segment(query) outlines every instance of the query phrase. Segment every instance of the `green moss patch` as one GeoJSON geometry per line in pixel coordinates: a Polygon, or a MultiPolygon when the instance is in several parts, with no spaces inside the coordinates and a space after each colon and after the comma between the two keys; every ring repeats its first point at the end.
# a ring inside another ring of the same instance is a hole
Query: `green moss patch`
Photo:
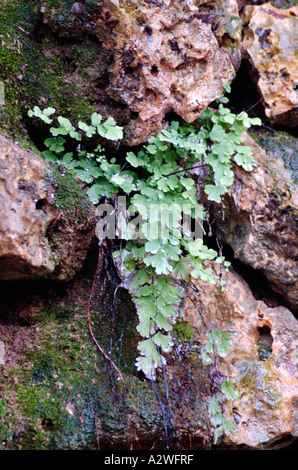
{"type": "MultiPolygon", "coordinates": [[[[96,348],[89,331],[87,314],[89,297],[94,277],[84,270],[76,280],[59,289],[54,284],[39,295],[36,301],[27,306],[31,316],[26,323],[0,323],[0,338],[5,339],[6,355],[5,365],[0,366],[0,449],[19,450],[68,450],[101,449],[150,448],[153,444],[162,449],[164,433],[164,424],[159,402],[151,385],[136,369],[135,364],[139,339],[136,332],[137,319],[134,306],[126,290],[118,288],[115,295],[115,285],[98,282],[92,304],[91,317],[93,332],[101,348],[107,353],[111,351],[112,359],[124,377],[125,387],[111,363],[105,361],[103,356],[96,348]]],[[[194,431],[200,436],[200,429],[207,426],[206,422],[204,396],[206,392],[206,372],[203,368],[198,354],[188,354],[184,353],[183,365],[176,361],[175,369],[168,376],[171,409],[178,419],[175,438],[189,446],[188,433],[194,431]],[[192,371],[193,379],[186,375],[186,370],[192,371]]],[[[160,399],[166,411],[166,388],[161,376],[156,384],[160,399]]],[[[184,341],[191,336],[184,324],[182,337],[184,341]]]]}
{"type": "Polygon", "coordinates": [[[49,171],[45,178],[45,179],[52,188],[54,195],[52,205],[61,212],[65,220],[69,221],[73,224],[79,224],[85,221],[93,219],[93,214],[94,210],[87,195],[71,174],[67,173],[64,169],[60,169],[56,164],[49,164],[49,171]]]}
{"type": "Polygon", "coordinates": [[[193,329],[191,327],[188,323],[181,321],[179,322],[178,322],[174,325],[175,335],[179,343],[182,343],[191,341],[194,335],[193,329]]]}
{"type": "MultiPolygon", "coordinates": [[[[67,43],[56,37],[54,32],[50,30],[46,17],[52,12],[60,13],[47,2],[46,11],[41,10],[41,5],[40,1],[6,0],[0,0],[0,38],[1,42],[0,55],[0,81],[4,82],[5,90],[5,105],[0,105],[1,130],[8,135],[18,139],[28,139],[27,130],[35,143],[34,133],[37,141],[36,128],[27,118],[27,111],[37,105],[43,108],[49,105],[55,107],[60,114],[66,113],[73,122],[88,119],[96,107],[94,103],[93,91],[94,83],[99,79],[107,66],[100,42],[93,38],[86,37],[87,24],[81,22],[77,25],[85,39],[80,41],[73,37],[67,43]]],[[[64,6],[65,16],[70,17],[69,13],[72,2],[56,2],[60,7],[64,6]]],[[[73,36],[75,36],[75,31],[72,27],[73,36]]]]}
{"type": "MultiPolygon", "coordinates": [[[[105,441],[111,437],[119,439],[119,433],[125,429],[127,417],[123,407],[121,385],[111,371],[107,370],[107,366],[93,344],[88,330],[86,296],[79,307],[74,305],[71,299],[67,302],[51,302],[35,309],[34,320],[30,327],[31,333],[36,341],[26,344],[16,364],[2,366],[0,409],[0,449],[82,449],[90,447],[96,442],[97,437],[105,436],[105,441]]],[[[133,360],[133,340],[129,332],[133,318],[131,312],[126,318],[125,330],[122,334],[121,350],[115,343],[114,347],[115,361],[120,361],[122,370],[128,370],[133,360]]],[[[110,347],[111,335],[109,321],[109,311],[105,312],[95,303],[92,318],[95,333],[104,349],[110,347]],[[99,322],[101,314],[104,322],[99,322]]],[[[25,326],[9,332],[13,336],[11,347],[16,345],[18,335],[23,335],[25,326]]],[[[123,325],[124,319],[116,320],[117,329],[123,325]]],[[[140,383],[139,390],[147,388],[140,383]]]]}

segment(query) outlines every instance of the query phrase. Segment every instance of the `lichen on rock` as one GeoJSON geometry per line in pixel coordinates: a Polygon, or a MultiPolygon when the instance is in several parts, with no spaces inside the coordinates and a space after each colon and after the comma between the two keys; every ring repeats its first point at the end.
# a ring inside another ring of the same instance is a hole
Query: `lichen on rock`
{"type": "Polygon", "coordinates": [[[254,131],[253,136],[260,147],[262,147],[268,155],[275,160],[283,159],[285,167],[289,173],[292,180],[298,186],[298,141],[296,137],[284,131],[262,129],[254,131]]]}
{"type": "MultiPolygon", "coordinates": [[[[213,286],[203,281],[195,281],[196,289],[202,294],[201,301],[191,287],[185,305],[185,319],[193,328],[193,340],[205,343],[206,324],[224,331],[234,332],[232,345],[226,357],[219,361],[217,372],[234,381],[240,397],[225,404],[225,411],[228,418],[234,420],[235,432],[224,438],[224,442],[232,447],[241,446],[253,449],[264,449],[277,448],[297,438],[296,413],[295,403],[297,403],[298,390],[297,373],[297,360],[298,322],[290,310],[277,304],[271,308],[262,301],[255,298],[247,283],[231,268],[229,272],[222,272],[222,279],[226,282],[224,291],[217,285],[213,286]],[[270,344],[270,350],[266,356],[260,356],[260,344],[270,344]]],[[[215,273],[220,274],[220,267],[213,262],[209,264],[215,273]]]]}
{"type": "Polygon", "coordinates": [[[135,2],[134,7],[127,9],[124,2],[105,0],[95,27],[98,36],[107,50],[113,53],[114,63],[109,72],[109,86],[107,90],[108,95],[116,101],[124,103],[132,113],[132,119],[126,131],[126,142],[132,145],[146,141],[150,135],[158,133],[162,127],[162,121],[166,113],[173,111],[189,123],[195,120],[209,104],[222,94],[224,84],[231,81],[234,77],[239,64],[240,26],[236,2],[220,2],[219,6],[226,10],[224,16],[215,10],[198,7],[190,0],[162,2],[156,6],[148,5],[144,2],[135,2]],[[229,14],[229,29],[226,19],[229,14]],[[228,36],[230,43],[224,40],[228,36]]]}
{"type": "Polygon", "coordinates": [[[229,193],[224,198],[224,207],[225,219],[221,220],[221,208],[217,207],[217,214],[220,226],[218,234],[222,241],[231,247],[235,257],[244,263],[263,273],[270,282],[273,289],[281,294],[292,310],[296,313],[298,306],[298,300],[297,281],[298,277],[297,266],[297,203],[298,197],[297,186],[292,182],[289,172],[285,169],[283,160],[269,155],[258,145],[252,137],[246,135],[244,143],[252,148],[255,162],[255,169],[247,174],[238,167],[235,172],[235,180],[229,193]]]}
{"type": "Polygon", "coordinates": [[[88,198],[72,176],[60,172],[58,168],[47,164],[37,155],[28,149],[24,149],[0,135],[0,167],[1,171],[0,190],[0,280],[6,280],[27,279],[44,277],[64,281],[73,277],[76,271],[80,269],[83,263],[94,232],[94,210],[88,198]]]}
{"type": "Polygon", "coordinates": [[[261,5],[248,5],[245,9],[243,15],[244,29],[243,48],[251,66],[251,70],[263,99],[266,116],[271,123],[295,127],[298,122],[298,97],[297,93],[298,73],[297,63],[298,33],[298,7],[294,6],[285,10],[281,10],[268,3],[261,5]]]}

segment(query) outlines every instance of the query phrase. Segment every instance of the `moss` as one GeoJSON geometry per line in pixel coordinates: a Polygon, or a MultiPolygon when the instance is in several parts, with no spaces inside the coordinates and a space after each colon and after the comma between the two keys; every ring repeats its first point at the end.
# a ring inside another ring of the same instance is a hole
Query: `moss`
{"type": "Polygon", "coordinates": [[[191,327],[188,323],[183,321],[178,321],[174,326],[175,334],[177,339],[179,343],[187,342],[191,341],[194,335],[193,329],[191,327]]]}
{"type": "Polygon", "coordinates": [[[38,323],[46,323],[50,321],[55,323],[59,323],[67,321],[74,315],[74,308],[69,306],[63,307],[59,307],[46,305],[46,306],[40,309],[35,316],[34,320],[38,323]]]}
{"type": "Polygon", "coordinates": [[[31,2],[23,5],[21,9],[18,2],[6,2],[2,0],[0,2],[1,15],[0,22],[0,37],[1,41],[0,58],[0,78],[5,84],[5,106],[1,107],[1,127],[5,130],[10,130],[10,120],[13,119],[14,127],[15,131],[22,127],[21,120],[21,115],[18,110],[21,105],[19,91],[22,86],[25,70],[29,68],[32,63],[30,59],[34,53],[34,45],[30,54],[25,60],[24,53],[28,50],[29,36],[32,30],[30,25],[27,22],[30,17],[33,22],[36,17],[36,10],[31,2]]]}
{"type": "MultiPolygon", "coordinates": [[[[27,117],[27,111],[35,105],[45,107],[50,105],[56,108],[59,114],[66,113],[73,122],[88,119],[95,109],[90,97],[94,94],[91,90],[96,62],[96,81],[107,66],[99,41],[86,38],[83,44],[77,43],[75,39],[69,44],[59,43],[48,27],[43,24],[43,20],[40,10],[40,2],[36,1],[25,2],[25,1],[0,0],[0,38],[1,42],[0,57],[0,79],[5,85],[5,105],[0,107],[2,131],[16,139],[31,140],[36,133],[36,123],[32,123],[27,117]],[[90,66],[92,70],[88,73],[90,66]]],[[[69,15],[69,6],[74,2],[55,2],[67,6],[69,15]]],[[[86,26],[81,24],[81,32],[85,35],[86,26]]],[[[50,9],[49,1],[45,15],[50,9]]]]}
{"type": "MultiPolygon", "coordinates": [[[[19,382],[14,391],[19,426],[24,430],[15,436],[12,443],[6,430],[0,428],[1,439],[5,448],[40,449],[65,449],[72,448],[81,449],[91,445],[95,437],[94,418],[89,401],[92,395],[92,401],[96,401],[97,413],[101,409],[105,400],[105,396],[108,392],[104,380],[102,387],[98,380],[96,361],[93,347],[89,342],[82,351],[82,338],[74,340],[73,328],[59,329],[59,339],[54,337],[58,332],[48,326],[45,333],[41,340],[40,349],[32,352],[26,357],[26,361],[33,361],[33,367],[26,369],[22,360],[22,371],[17,372],[19,382]]],[[[7,412],[10,406],[2,402],[3,416],[6,427],[8,426],[8,419],[7,412]]],[[[16,434],[17,426],[15,420],[10,419],[11,426],[16,434]]]]}
{"type": "Polygon", "coordinates": [[[73,176],[68,173],[63,169],[60,169],[58,165],[53,164],[49,164],[49,171],[45,177],[45,180],[52,186],[54,193],[54,198],[52,204],[62,214],[64,219],[74,224],[79,224],[91,217],[91,204],[89,199],[86,194],[80,186],[75,180],[73,176]]]}
{"type": "Polygon", "coordinates": [[[77,14],[70,13],[74,3],[73,0],[48,0],[45,6],[44,12],[44,16],[47,24],[49,24],[52,30],[61,37],[66,38],[74,38],[77,40],[81,40],[85,38],[87,34],[91,35],[94,31],[93,15],[98,15],[99,7],[103,0],[88,0],[84,2],[84,8],[77,14]]]}
{"type": "MultiPolygon", "coordinates": [[[[104,306],[96,302],[92,311],[92,322],[94,326],[94,333],[105,351],[113,344],[113,359],[124,375],[127,389],[124,408],[122,383],[112,369],[108,368],[102,357],[96,349],[90,335],[86,316],[89,287],[87,296],[85,291],[76,292],[76,300],[51,300],[40,306],[34,317],[34,323],[30,326],[38,332],[38,339],[33,346],[24,349],[16,367],[3,366],[2,373],[10,379],[0,384],[1,393],[0,402],[0,449],[65,450],[69,449],[76,450],[92,448],[99,432],[101,445],[114,440],[119,444],[123,441],[128,422],[134,422],[138,430],[162,429],[162,422],[156,397],[146,382],[129,374],[133,369],[136,374],[134,363],[136,353],[135,334],[135,324],[136,316],[131,304],[127,302],[125,291],[119,292],[116,302],[120,302],[117,321],[111,313],[111,303],[104,306]],[[81,305],[77,304],[81,297],[81,305]],[[121,342],[117,340],[121,335],[121,342]]],[[[24,333],[24,327],[20,327],[20,334],[24,333]]]]}
{"type": "MultiPolygon", "coordinates": [[[[65,260],[65,250],[70,249],[72,241],[72,234],[74,230],[81,234],[81,247],[85,245],[87,250],[87,246],[91,241],[95,223],[94,208],[85,192],[76,181],[73,176],[57,165],[53,163],[48,165],[49,170],[45,177],[45,187],[46,191],[54,195],[51,205],[58,210],[58,214],[53,223],[47,227],[45,235],[48,241],[51,252],[51,256],[57,266],[57,270],[64,269],[62,262],[62,269],[60,265],[61,260],[65,260]]],[[[67,259],[67,279],[71,279],[75,275],[77,268],[70,264],[67,259]]]]}
{"type": "Polygon", "coordinates": [[[271,346],[262,344],[261,342],[257,342],[258,354],[259,360],[264,361],[266,361],[272,353],[272,348],[271,346]]]}

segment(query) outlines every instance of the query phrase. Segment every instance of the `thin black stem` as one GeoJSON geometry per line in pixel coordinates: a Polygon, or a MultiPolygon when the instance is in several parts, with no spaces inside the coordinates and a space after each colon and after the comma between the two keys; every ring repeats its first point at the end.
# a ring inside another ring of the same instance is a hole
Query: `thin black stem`
{"type": "Polygon", "coordinates": [[[204,304],[202,300],[200,291],[197,288],[191,279],[189,277],[188,281],[191,285],[191,287],[198,295],[200,299],[203,310],[206,317],[206,319],[204,317],[201,311],[197,306],[195,302],[189,297],[194,306],[199,313],[202,319],[210,332],[211,332],[213,327],[205,308],[204,304]]]}
{"type": "Polygon", "coordinates": [[[172,431],[173,427],[172,422],[171,411],[169,401],[169,393],[168,385],[166,377],[166,373],[164,364],[162,361],[162,367],[163,375],[165,386],[165,390],[167,409],[167,423],[170,430],[170,439],[167,449],[171,449],[172,445],[171,444],[172,431]]]}
{"type": "Polygon", "coordinates": [[[158,400],[162,415],[163,419],[165,434],[166,449],[167,447],[168,449],[168,436],[166,418],[163,404],[162,402],[153,380],[151,379],[150,379],[153,389],[158,400]]]}
{"type": "Polygon", "coordinates": [[[180,170],[176,171],[166,175],[163,176],[166,177],[177,174],[183,172],[185,172],[192,169],[203,167],[207,167],[210,165],[205,164],[202,164],[198,165],[194,165],[190,167],[180,170]]]}

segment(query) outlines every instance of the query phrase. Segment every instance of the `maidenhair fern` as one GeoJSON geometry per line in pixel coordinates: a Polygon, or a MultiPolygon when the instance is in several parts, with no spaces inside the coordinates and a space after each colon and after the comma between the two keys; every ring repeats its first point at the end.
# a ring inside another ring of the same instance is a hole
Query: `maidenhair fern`
{"type": "MultiPolygon", "coordinates": [[[[181,302],[185,294],[183,284],[189,279],[200,279],[213,283],[223,283],[206,264],[211,260],[228,267],[229,263],[214,250],[207,247],[203,241],[203,221],[205,217],[205,210],[197,201],[203,190],[209,200],[219,203],[234,181],[233,164],[239,165],[249,172],[253,167],[253,156],[250,148],[243,145],[243,133],[252,125],[260,125],[260,119],[251,119],[245,112],[235,115],[224,104],[228,100],[223,96],[219,101],[217,110],[206,109],[199,119],[191,125],[173,122],[156,137],[151,137],[139,152],[128,151],[124,164],[108,158],[101,144],[91,152],[79,148],[76,152],[66,152],[68,138],[78,141],[98,135],[106,140],[118,140],[122,138],[122,130],[111,117],[105,120],[97,113],[92,113],[90,125],[80,121],[76,127],[66,118],[58,116],[58,126],[50,128],[51,136],[45,142],[47,149],[44,153],[45,158],[63,165],[88,186],[87,192],[93,204],[97,205],[107,198],[113,201],[113,214],[116,219],[114,236],[126,241],[124,248],[114,254],[119,270],[136,306],[139,322],[137,329],[142,339],[138,344],[139,354],[135,365],[148,379],[155,380],[158,369],[166,364],[166,356],[173,346],[172,331],[180,311],[181,302]],[[124,202],[119,203],[121,197],[125,197],[124,202]]],[[[229,333],[211,331],[201,359],[208,365],[215,354],[224,355],[231,343],[229,333]]],[[[217,434],[231,430],[222,413],[217,399],[213,396],[210,406],[210,415],[217,434]]],[[[39,118],[48,124],[53,123],[54,108],[48,108],[43,111],[36,107],[28,114],[39,118]]],[[[101,205],[97,209],[101,219],[97,231],[99,237],[107,236],[106,222],[101,205]]],[[[222,383],[221,397],[229,399],[234,393],[230,383],[222,383]]]]}

